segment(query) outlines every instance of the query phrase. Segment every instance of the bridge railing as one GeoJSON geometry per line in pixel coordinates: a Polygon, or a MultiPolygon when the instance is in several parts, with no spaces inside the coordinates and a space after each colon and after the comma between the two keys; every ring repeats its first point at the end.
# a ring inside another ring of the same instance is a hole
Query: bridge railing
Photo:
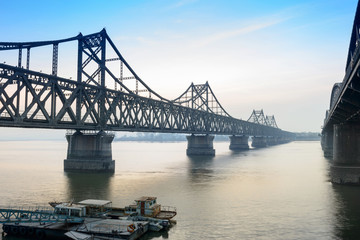
{"type": "Polygon", "coordinates": [[[117,131],[140,131],[186,133],[223,134],[281,135],[282,131],[273,127],[264,126],[233,118],[186,107],[174,103],[157,100],[91,85],[27,70],[0,64],[0,75],[3,85],[0,89],[0,125],[5,126],[34,127],[68,129],[75,129],[92,130],[90,129],[117,131]],[[101,101],[105,101],[101,111],[101,101]],[[10,103],[8,106],[3,103],[10,103]]]}

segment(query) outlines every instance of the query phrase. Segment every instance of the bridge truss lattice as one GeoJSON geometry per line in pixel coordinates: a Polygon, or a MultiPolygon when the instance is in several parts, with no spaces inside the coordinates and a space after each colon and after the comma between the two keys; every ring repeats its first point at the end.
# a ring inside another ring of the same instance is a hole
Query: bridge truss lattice
{"type": "Polygon", "coordinates": [[[350,40],[345,70],[345,75],[342,81],[334,84],[331,94],[329,108],[326,112],[323,128],[323,132],[329,131],[333,131],[333,126],[337,124],[354,123],[358,124],[360,121],[360,72],[360,3],[358,2],[351,35],[350,40]]]}
{"type": "Polygon", "coordinates": [[[0,42],[0,52],[6,50],[18,50],[18,62],[16,66],[0,63],[0,126],[15,127],[90,130],[167,132],[179,133],[217,134],[238,135],[261,135],[278,136],[291,134],[276,127],[237,119],[230,116],[224,109],[216,98],[208,83],[201,85],[192,84],[182,95],[173,101],[167,100],[151,89],[133,70],[120,53],[106,32],[104,31],[84,36],[80,34],[75,37],[61,40],[51,41],[20,43],[0,42]],[[76,80],[58,77],[58,68],[59,44],[77,40],[77,73],[76,80]],[[51,74],[30,70],[30,50],[42,46],[53,46],[51,74]],[[22,55],[23,50],[27,50],[26,64],[24,69],[22,55]]]}
{"type": "Polygon", "coordinates": [[[253,110],[252,114],[251,115],[248,120],[248,122],[252,122],[254,123],[263,125],[275,128],[278,128],[274,115],[268,116],[270,115],[266,115],[265,117],[263,110],[253,110]]]}

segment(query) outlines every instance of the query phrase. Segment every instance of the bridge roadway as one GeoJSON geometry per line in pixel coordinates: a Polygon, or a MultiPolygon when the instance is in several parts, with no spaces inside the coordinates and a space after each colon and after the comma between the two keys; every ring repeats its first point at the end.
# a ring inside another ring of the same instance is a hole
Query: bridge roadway
{"type": "Polygon", "coordinates": [[[68,144],[68,156],[64,163],[65,170],[95,170],[114,171],[114,165],[111,152],[111,143],[114,136],[107,131],[129,131],[175,133],[184,133],[191,134],[188,138],[187,154],[215,154],[212,143],[214,134],[232,135],[230,149],[248,149],[248,136],[254,136],[253,145],[258,147],[291,141],[293,133],[279,129],[276,125],[271,125],[269,119],[262,114],[263,121],[259,121],[259,116],[249,118],[254,122],[233,118],[225,111],[215,96],[208,83],[199,85],[192,84],[181,96],[172,101],[165,99],[148,87],[132,69],[119,52],[104,29],[100,32],[84,36],[80,34],[76,37],[60,40],[39,42],[15,43],[4,42],[0,44],[0,51],[18,49],[18,66],[13,66],[4,63],[0,63],[0,127],[68,129],[75,130],[74,134],[67,136],[68,144]],[[77,80],[72,80],[57,76],[59,44],[68,41],[78,41],[78,49],[77,80]],[[53,45],[52,75],[30,70],[30,48],[53,45]],[[118,62],[119,71],[111,70],[108,62],[118,62]],[[26,68],[23,67],[22,53],[23,49],[27,50],[26,68]],[[131,91],[125,80],[132,80],[136,89],[131,91]],[[107,58],[106,53],[112,49],[112,58],[107,58]],[[88,130],[97,131],[90,134],[88,130]],[[141,93],[149,94],[144,97],[141,93]],[[92,68],[87,67],[92,63],[92,68]]]}
{"type": "Polygon", "coordinates": [[[344,77],[342,82],[334,84],[331,94],[329,111],[327,109],[322,132],[321,144],[325,156],[333,159],[330,173],[332,182],[338,184],[343,184],[360,185],[360,97],[360,38],[359,34],[360,18],[360,4],[358,3],[353,25],[352,33],[349,46],[348,55],[344,77]]]}

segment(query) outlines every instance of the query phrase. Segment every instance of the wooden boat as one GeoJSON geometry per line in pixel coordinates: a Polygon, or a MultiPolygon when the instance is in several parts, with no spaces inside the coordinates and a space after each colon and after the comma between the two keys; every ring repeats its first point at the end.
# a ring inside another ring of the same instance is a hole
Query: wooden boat
{"type": "Polygon", "coordinates": [[[135,204],[129,205],[124,208],[120,208],[112,207],[112,209],[107,215],[113,218],[124,216],[140,216],[158,219],[170,220],[177,215],[177,211],[175,207],[166,206],[162,206],[157,203],[157,197],[144,196],[135,200],[135,204]]]}

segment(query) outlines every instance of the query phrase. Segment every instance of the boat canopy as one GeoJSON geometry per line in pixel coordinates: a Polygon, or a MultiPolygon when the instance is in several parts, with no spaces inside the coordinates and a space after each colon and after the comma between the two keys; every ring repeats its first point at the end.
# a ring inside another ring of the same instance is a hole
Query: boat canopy
{"type": "Polygon", "coordinates": [[[86,206],[74,204],[67,203],[63,203],[56,206],[55,205],[54,211],[56,214],[63,215],[79,217],[84,217],[86,214],[86,206]]]}
{"type": "Polygon", "coordinates": [[[135,200],[137,202],[144,202],[153,201],[157,199],[157,197],[155,197],[143,196],[135,200]]]}
{"type": "Polygon", "coordinates": [[[108,200],[104,200],[90,199],[86,199],[88,200],[84,200],[80,202],[77,203],[79,204],[89,206],[97,206],[95,207],[107,206],[111,205],[112,202],[108,200]]]}

